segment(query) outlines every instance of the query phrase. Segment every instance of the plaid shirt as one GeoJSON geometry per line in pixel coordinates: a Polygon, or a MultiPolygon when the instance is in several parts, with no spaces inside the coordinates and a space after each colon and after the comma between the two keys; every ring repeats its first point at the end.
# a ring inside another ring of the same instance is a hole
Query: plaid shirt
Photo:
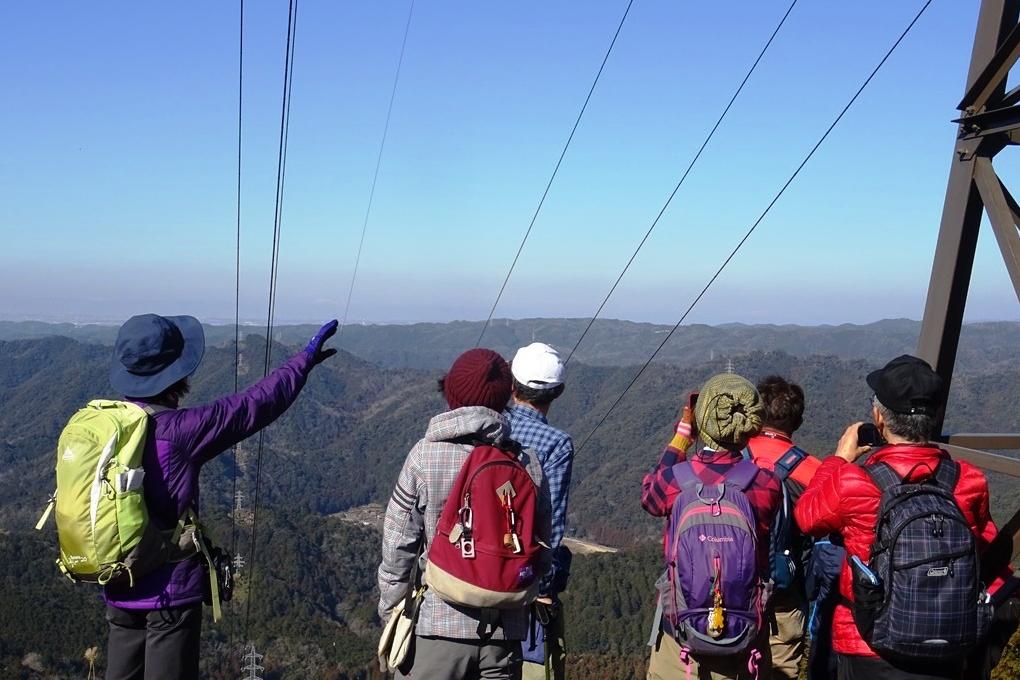
{"type": "MultiPolygon", "coordinates": [[[[381,621],[387,621],[393,608],[406,594],[418,544],[423,532],[429,545],[432,541],[444,503],[463,463],[473,448],[472,444],[454,443],[459,439],[473,437],[496,446],[502,445],[509,437],[509,428],[501,414],[484,407],[465,407],[433,416],[424,437],[409,452],[387,507],[383,529],[382,560],[377,574],[380,596],[378,611],[381,621]]],[[[446,603],[428,589],[422,603],[415,631],[417,635],[461,639],[479,639],[485,614],[482,610],[446,603]]],[[[536,521],[536,532],[540,541],[547,543],[549,531],[549,499],[540,464],[524,452],[521,458],[540,490],[536,521]]],[[[526,637],[528,622],[528,607],[498,611],[498,625],[492,633],[491,639],[522,640],[526,637]]],[[[423,569],[426,560],[423,554],[420,563],[423,569]]]]}
{"type": "MultiPolygon", "coordinates": [[[[538,458],[548,485],[552,507],[552,526],[549,545],[554,551],[554,557],[564,535],[574,449],[571,436],[549,425],[546,415],[529,405],[515,403],[504,412],[511,428],[511,437],[524,448],[532,449],[538,458]]],[[[563,566],[554,558],[552,571],[542,580],[540,591],[541,596],[555,595],[551,590],[556,574],[563,566]]]]}
{"type": "MultiPolygon", "coordinates": [[[[656,467],[644,477],[642,485],[642,506],[650,514],[657,517],[668,517],[681,490],[674,477],[673,465],[686,461],[686,451],[692,443],[689,426],[680,423],[676,435],[666,447],[656,467]]],[[[782,490],[780,480],[769,471],[760,469],[751,485],[745,493],[755,513],[758,533],[759,565],[764,569],[768,569],[768,552],[770,528],[774,517],[782,503],[782,490]]],[[[695,474],[706,484],[717,484],[723,481],[726,471],[743,458],[740,452],[703,449],[689,461],[695,474]]]]}

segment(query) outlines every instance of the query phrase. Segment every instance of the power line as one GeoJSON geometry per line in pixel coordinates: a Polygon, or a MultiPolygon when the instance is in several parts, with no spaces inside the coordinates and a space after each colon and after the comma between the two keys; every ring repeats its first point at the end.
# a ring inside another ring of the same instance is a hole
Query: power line
{"type": "MultiPolygon", "coordinates": [[[[238,87],[237,110],[237,162],[236,203],[235,306],[234,343],[234,395],[239,391],[239,376],[240,354],[239,346],[240,326],[239,308],[240,292],[241,240],[242,151],[243,113],[244,23],[244,0],[239,0],[238,87]]],[[[230,552],[237,552],[238,534],[237,530],[238,498],[237,482],[238,476],[238,448],[235,444],[231,455],[232,465],[231,485],[233,506],[230,515],[231,526],[230,535],[230,552]]],[[[236,623],[232,621],[229,627],[228,650],[233,649],[233,645],[236,623]]]]}
{"type": "Polygon", "coordinates": [[[634,1],[630,0],[620,20],[613,37],[589,90],[547,183],[516,253],[506,275],[477,340],[476,347],[480,345],[483,337],[492,320],[494,314],[530,234],[572,141],[589,102],[597,85],[634,1]]]}
{"type": "MultiPolygon", "coordinates": [[[[270,280],[266,332],[266,347],[263,377],[269,374],[273,330],[275,319],[276,288],[278,275],[278,264],[287,150],[289,130],[290,107],[297,19],[297,0],[289,0],[287,32],[278,158],[270,280]]],[[[249,589],[245,612],[244,635],[248,640],[251,606],[255,591],[255,573],[259,498],[262,470],[262,459],[265,433],[262,429],[259,433],[256,461],[256,473],[253,506],[251,541],[249,552],[249,589]]]]}
{"type": "Polygon", "coordinates": [[[393,83],[374,171],[361,233],[351,280],[342,319],[338,331],[338,341],[346,324],[363,248],[374,199],[375,192],[391,119],[392,112],[398,85],[414,8],[414,0],[410,1],[409,8],[393,83]]]}
{"type": "Polygon", "coordinates": [[[798,0],[793,0],[768,39],[764,46],[736,89],[684,172],[628,260],[617,278],[589,321],[563,363],[568,363],[596,321],[631,265],[675,197],[745,86],[768,50],[794,8],[798,0]]]}
{"type": "Polygon", "coordinates": [[[677,322],[591,431],[586,436],[576,451],[580,452],[633,386],[719,276],[775,205],[829,135],[859,97],[931,4],[932,0],[927,0],[914,17],[829,126],[772,199],[694,299],[677,322]]]}
{"type": "MultiPolygon", "coordinates": [[[[235,313],[234,336],[234,394],[239,391],[239,367],[240,359],[239,342],[240,330],[239,309],[240,287],[241,229],[242,154],[243,73],[244,34],[244,0],[240,0],[239,27],[238,82],[237,133],[237,172],[236,195],[236,245],[235,268],[235,313]]],[[[237,498],[237,448],[235,445],[232,457],[232,497],[237,498]]],[[[236,522],[232,516],[236,513],[231,513],[231,551],[235,551],[237,542],[236,522]]]]}

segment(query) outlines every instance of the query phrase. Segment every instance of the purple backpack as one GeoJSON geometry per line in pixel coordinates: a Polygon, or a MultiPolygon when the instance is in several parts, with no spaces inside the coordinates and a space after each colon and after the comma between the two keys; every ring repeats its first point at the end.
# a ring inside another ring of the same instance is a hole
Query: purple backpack
{"type": "Polygon", "coordinates": [[[663,593],[663,617],[686,654],[729,657],[752,649],[761,631],[769,589],[761,577],[757,561],[756,515],[745,493],[759,471],[752,461],[742,460],[725,472],[723,483],[713,485],[702,483],[689,463],[679,463],[672,468],[681,492],[673,506],[665,547],[667,591],[663,593]]]}

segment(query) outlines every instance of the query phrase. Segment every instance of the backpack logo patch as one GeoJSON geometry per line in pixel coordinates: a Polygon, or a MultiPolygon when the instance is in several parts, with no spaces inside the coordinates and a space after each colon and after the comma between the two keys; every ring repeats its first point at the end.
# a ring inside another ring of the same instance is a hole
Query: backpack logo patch
{"type": "Polygon", "coordinates": [[[927,572],[927,576],[932,577],[942,577],[947,576],[949,572],[948,565],[947,567],[935,567],[929,568],[927,572]]]}
{"type": "Polygon", "coordinates": [[[69,447],[67,447],[64,452],[62,456],[62,461],[72,461],[74,458],[74,454],[73,450],[69,447]]]}
{"type": "Polygon", "coordinates": [[[733,543],[735,540],[735,538],[731,536],[724,536],[720,537],[712,536],[704,534],[700,534],[698,538],[700,542],[719,543],[733,543]]]}

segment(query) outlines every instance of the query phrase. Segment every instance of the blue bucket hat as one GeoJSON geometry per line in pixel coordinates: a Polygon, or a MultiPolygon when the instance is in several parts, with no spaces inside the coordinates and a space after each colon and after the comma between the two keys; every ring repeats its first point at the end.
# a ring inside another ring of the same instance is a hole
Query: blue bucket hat
{"type": "Polygon", "coordinates": [[[120,395],[143,398],[155,396],[196,370],[202,359],[205,347],[204,331],[199,321],[191,316],[177,316],[165,317],[153,314],[132,316],[120,327],[114,349],[114,355],[110,373],[110,384],[120,395]]]}

